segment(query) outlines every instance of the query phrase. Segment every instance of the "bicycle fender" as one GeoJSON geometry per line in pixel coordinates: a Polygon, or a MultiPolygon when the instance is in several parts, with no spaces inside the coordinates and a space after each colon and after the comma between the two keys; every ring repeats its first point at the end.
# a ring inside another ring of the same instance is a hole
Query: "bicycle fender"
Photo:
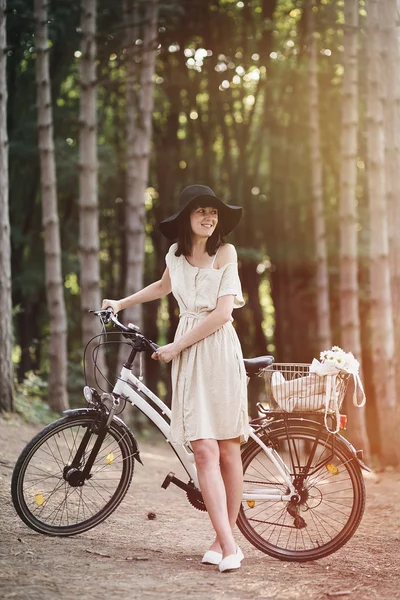
{"type": "Polygon", "coordinates": [[[114,416],[113,421],[117,422],[122,429],[126,432],[129,437],[132,446],[134,459],[135,458],[140,464],[144,465],[140,457],[139,445],[133,433],[123,420],[116,416],[114,416]]]}
{"type": "Polygon", "coordinates": [[[343,436],[341,434],[337,434],[337,438],[348,447],[349,451],[354,455],[362,469],[368,472],[372,472],[372,469],[365,464],[362,458],[362,449],[361,451],[357,451],[353,445],[343,436]]]}
{"type": "MultiPolygon", "coordinates": [[[[113,419],[124,432],[127,435],[132,448],[132,454],[135,460],[136,460],[143,465],[140,455],[139,447],[136,439],[133,433],[123,420],[116,416],[114,416],[113,419]]],[[[70,409],[62,412],[67,416],[72,415],[80,415],[93,413],[94,414],[98,414],[98,411],[92,408],[83,407],[76,409],[70,409]]]]}

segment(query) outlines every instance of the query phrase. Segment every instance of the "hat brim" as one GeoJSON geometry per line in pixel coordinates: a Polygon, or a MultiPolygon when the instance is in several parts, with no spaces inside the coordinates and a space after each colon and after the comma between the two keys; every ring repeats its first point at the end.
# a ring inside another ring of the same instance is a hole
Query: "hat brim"
{"type": "Polygon", "coordinates": [[[209,201],[209,206],[215,206],[218,210],[218,222],[221,228],[223,235],[228,235],[238,224],[242,216],[242,207],[226,204],[219,199],[218,197],[209,195],[202,195],[192,199],[186,206],[184,206],[171,216],[159,223],[159,227],[162,234],[166,237],[171,240],[178,238],[179,232],[179,228],[182,215],[190,210],[193,205],[200,200],[207,200],[207,204],[209,201]]]}

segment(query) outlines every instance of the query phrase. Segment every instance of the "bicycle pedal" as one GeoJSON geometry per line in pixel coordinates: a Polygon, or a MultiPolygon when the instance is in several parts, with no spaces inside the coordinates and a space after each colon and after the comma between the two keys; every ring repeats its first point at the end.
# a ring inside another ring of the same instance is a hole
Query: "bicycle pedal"
{"type": "Polygon", "coordinates": [[[167,489],[171,483],[175,476],[176,475],[172,472],[170,472],[165,478],[161,486],[163,489],[167,489]]]}

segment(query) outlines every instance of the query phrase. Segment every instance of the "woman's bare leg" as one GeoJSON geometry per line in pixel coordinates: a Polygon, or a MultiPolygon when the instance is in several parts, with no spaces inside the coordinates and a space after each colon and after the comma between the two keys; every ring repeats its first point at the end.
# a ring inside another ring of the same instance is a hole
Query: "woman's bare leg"
{"type": "Polygon", "coordinates": [[[216,440],[208,439],[194,440],[191,443],[194,453],[200,488],[211,521],[220,545],[220,548],[224,557],[236,553],[236,544],[234,540],[228,514],[227,503],[227,499],[224,481],[221,474],[220,463],[220,454],[219,445],[216,440]]]}
{"type": "MultiPolygon", "coordinates": [[[[240,507],[243,487],[243,471],[241,457],[241,452],[239,438],[224,440],[218,441],[220,452],[220,468],[225,488],[227,503],[227,509],[229,521],[232,531],[235,525],[240,507]]],[[[210,549],[221,553],[221,547],[217,536],[210,548],[210,549]]]]}
{"type": "Polygon", "coordinates": [[[239,438],[234,439],[219,441],[220,453],[220,466],[222,477],[224,481],[227,499],[227,503],[228,517],[232,530],[236,523],[241,503],[243,488],[243,470],[241,456],[241,451],[239,438]]]}

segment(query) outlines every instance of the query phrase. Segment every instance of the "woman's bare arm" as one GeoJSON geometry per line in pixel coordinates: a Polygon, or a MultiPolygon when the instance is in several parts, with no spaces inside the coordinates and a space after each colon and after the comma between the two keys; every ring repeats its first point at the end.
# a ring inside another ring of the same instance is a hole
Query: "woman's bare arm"
{"type": "Polygon", "coordinates": [[[220,297],[218,300],[216,308],[206,317],[202,320],[193,328],[176,341],[176,348],[179,353],[186,348],[196,343],[212,334],[219,329],[226,323],[230,321],[233,309],[234,297],[233,295],[228,295],[220,297]]]}
{"type": "Polygon", "coordinates": [[[147,302],[165,297],[167,295],[171,292],[171,282],[168,268],[166,268],[161,279],[147,286],[141,290],[125,298],[116,301],[112,300],[103,300],[102,308],[107,308],[107,306],[111,306],[115,312],[118,312],[129,307],[130,306],[147,302]]]}

